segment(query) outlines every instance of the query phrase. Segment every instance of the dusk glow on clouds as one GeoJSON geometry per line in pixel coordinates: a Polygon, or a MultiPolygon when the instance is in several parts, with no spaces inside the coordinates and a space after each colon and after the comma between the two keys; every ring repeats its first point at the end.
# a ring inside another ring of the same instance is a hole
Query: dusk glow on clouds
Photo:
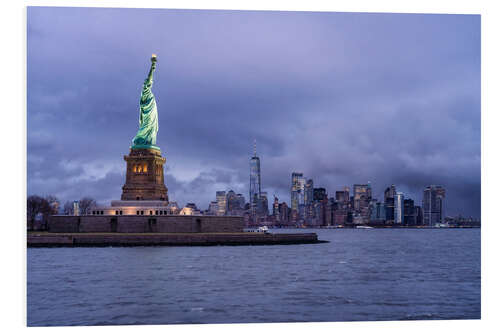
{"type": "Polygon", "coordinates": [[[149,68],[151,53],[157,53],[158,61],[153,90],[158,104],[159,128],[157,143],[167,161],[165,171],[170,200],[183,204],[193,201],[204,210],[215,197],[215,191],[232,189],[248,198],[249,164],[255,138],[262,169],[262,184],[271,201],[274,194],[289,204],[291,172],[297,171],[314,180],[315,187],[325,187],[331,196],[344,185],[372,182],[374,198],[383,199],[383,190],[391,184],[420,204],[424,186],[437,183],[447,188],[445,213],[480,217],[481,190],[480,15],[389,14],[138,9],[68,8],[28,7],[28,48],[27,127],[28,194],[55,194],[62,202],[90,195],[102,204],[119,198],[125,178],[125,155],[138,128],[140,88],[149,68]]]}

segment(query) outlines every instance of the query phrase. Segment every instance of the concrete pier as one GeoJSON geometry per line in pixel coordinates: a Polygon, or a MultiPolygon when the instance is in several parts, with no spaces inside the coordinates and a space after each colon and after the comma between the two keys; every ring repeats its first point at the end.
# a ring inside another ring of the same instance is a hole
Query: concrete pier
{"type": "Polygon", "coordinates": [[[244,232],[232,233],[105,233],[55,233],[43,232],[37,233],[28,233],[27,242],[27,247],[95,247],[118,246],[202,246],[225,245],[274,245],[297,244],[307,244],[322,243],[326,241],[319,241],[316,233],[293,233],[289,234],[255,233],[244,232]]]}

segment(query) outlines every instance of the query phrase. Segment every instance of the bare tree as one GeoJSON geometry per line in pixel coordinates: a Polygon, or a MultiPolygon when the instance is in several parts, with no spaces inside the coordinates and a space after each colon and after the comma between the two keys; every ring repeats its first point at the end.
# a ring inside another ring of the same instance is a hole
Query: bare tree
{"type": "Polygon", "coordinates": [[[91,208],[96,206],[97,205],[96,201],[92,198],[88,197],[85,197],[79,200],[79,204],[80,214],[87,214],[90,210],[91,208]]]}
{"type": "Polygon", "coordinates": [[[50,210],[50,206],[47,200],[39,196],[36,195],[32,195],[27,198],[27,210],[28,226],[28,230],[33,230],[34,226],[35,219],[37,214],[41,213],[45,216],[50,210]]]}

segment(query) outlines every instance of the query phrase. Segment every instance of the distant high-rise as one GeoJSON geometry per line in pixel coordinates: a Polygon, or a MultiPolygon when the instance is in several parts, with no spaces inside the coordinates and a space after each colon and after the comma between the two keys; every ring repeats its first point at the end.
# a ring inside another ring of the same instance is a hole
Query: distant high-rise
{"type": "Polygon", "coordinates": [[[259,206],[261,195],[261,177],[260,160],[256,153],[256,143],[254,140],[254,156],[250,160],[250,177],[249,196],[249,200],[251,209],[253,214],[255,214],[259,206]]]}
{"type": "Polygon", "coordinates": [[[226,214],[227,210],[227,201],[226,192],[224,191],[216,191],[216,199],[218,208],[217,209],[217,215],[222,216],[226,214]]]}
{"type": "Polygon", "coordinates": [[[304,194],[305,180],[302,173],[294,172],[292,173],[291,186],[291,207],[292,211],[298,212],[299,208],[299,205],[304,204],[304,194]]]}
{"type": "Polygon", "coordinates": [[[279,217],[280,219],[279,212],[279,201],[278,196],[277,198],[275,194],[273,204],[272,214],[274,217],[276,222],[279,222],[279,217]]]}
{"type": "Polygon", "coordinates": [[[261,195],[259,201],[258,210],[259,214],[265,215],[267,216],[269,212],[268,205],[268,203],[267,192],[261,192],[261,195]]]}
{"type": "Polygon", "coordinates": [[[394,223],[397,224],[403,224],[404,220],[404,194],[401,192],[397,192],[394,198],[394,223]]]}
{"type": "Polygon", "coordinates": [[[335,200],[338,202],[345,203],[349,203],[350,199],[350,191],[348,186],[345,186],[342,191],[336,191],[335,196],[335,200]]]}
{"type": "Polygon", "coordinates": [[[423,223],[423,216],[422,207],[420,206],[414,206],[415,217],[415,221],[416,225],[422,225],[423,223]]]}
{"type": "Polygon", "coordinates": [[[369,182],[368,184],[353,184],[353,196],[354,194],[353,203],[354,213],[361,216],[364,223],[368,223],[370,219],[370,207],[369,207],[372,196],[371,186],[369,182]]]}
{"type": "Polygon", "coordinates": [[[236,197],[236,199],[238,203],[238,205],[240,209],[244,209],[245,205],[245,199],[243,195],[241,194],[237,194],[236,197]]]}
{"type": "Polygon", "coordinates": [[[311,205],[314,199],[314,186],[313,181],[312,179],[308,179],[305,184],[304,189],[304,204],[307,205],[311,205]]]}
{"type": "Polygon", "coordinates": [[[388,186],[384,192],[384,202],[386,202],[388,198],[394,198],[397,192],[396,193],[396,188],[394,184],[389,187],[388,186]]]}
{"type": "Polygon", "coordinates": [[[423,224],[431,226],[443,222],[443,213],[444,209],[443,205],[445,194],[445,190],[442,186],[438,185],[430,185],[425,188],[423,194],[422,211],[423,209],[423,224]]]}
{"type": "Polygon", "coordinates": [[[290,220],[290,209],[287,205],[286,202],[283,202],[279,204],[279,218],[280,224],[285,225],[289,224],[290,220]]]}
{"type": "Polygon", "coordinates": [[[404,224],[407,225],[415,225],[416,223],[415,209],[414,202],[412,199],[404,199],[404,224]]]}
{"type": "Polygon", "coordinates": [[[208,208],[208,214],[213,215],[217,215],[218,211],[218,205],[217,201],[211,201],[208,208]]]}
{"type": "Polygon", "coordinates": [[[226,196],[227,200],[227,210],[230,212],[235,211],[240,209],[240,203],[235,192],[233,190],[229,190],[231,191],[228,191],[226,196]]]}
{"type": "Polygon", "coordinates": [[[389,223],[393,223],[394,221],[394,209],[395,203],[394,205],[394,200],[396,193],[396,188],[394,184],[384,190],[384,201],[386,212],[386,219],[389,223]]]}
{"type": "Polygon", "coordinates": [[[342,225],[346,223],[351,206],[350,187],[346,186],[340,191],[335,191],[335,200],[332,206],[332,224],[342,225]]]}
{"type": "Polygon", "coordinates": [[[371,214],[370,221],[376,223],[384,223],[386,219],[386,210],[385,203],[372,200],[371,205],[371,214]]]}
{"type": "Polygon", "coordinates": [[[313,193],[313,200],[316,201],[321,201],[328,197],[327,196],[326,189],[324,188],[314,188],[313,193]]]}

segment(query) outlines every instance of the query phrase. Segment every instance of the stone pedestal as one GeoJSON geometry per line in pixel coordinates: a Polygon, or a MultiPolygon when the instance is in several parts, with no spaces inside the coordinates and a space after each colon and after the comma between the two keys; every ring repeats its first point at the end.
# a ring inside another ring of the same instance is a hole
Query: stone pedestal
{"type": "Polygon", "coordinates": [[[123,156],[127,164],[126,181],[122,189],[121,200],[158,200],[168,202],[167,188],[164,183],[163,166],[167,160],[162,157],[160,149],[142,148],[131,148],[129,155],[123,156]]]}

